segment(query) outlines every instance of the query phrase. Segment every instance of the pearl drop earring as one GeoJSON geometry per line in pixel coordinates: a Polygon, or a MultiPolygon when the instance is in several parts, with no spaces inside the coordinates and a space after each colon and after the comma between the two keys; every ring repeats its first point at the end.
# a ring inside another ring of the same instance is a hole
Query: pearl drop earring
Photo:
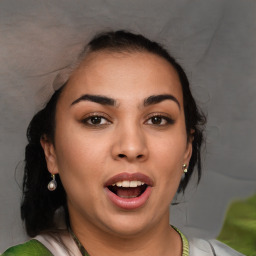
{"type": "Polygon", "coordinates": [[[51,175],[52,179],[48,184],[48,186],[47,186],[49,191],[53,191],[56,190],[57,186],[57,183],[55,179],[55,175],[53,174],[51,175]]]}

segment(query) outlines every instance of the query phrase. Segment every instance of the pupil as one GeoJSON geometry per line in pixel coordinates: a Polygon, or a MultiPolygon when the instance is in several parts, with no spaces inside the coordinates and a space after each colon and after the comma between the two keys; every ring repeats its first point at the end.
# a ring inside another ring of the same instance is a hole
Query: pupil
{"type": "Polygon", "coordinates": [[[101,121],[101,117],[92,117],[91,120],[92,124],[99,124],[101,121]]]}
{"type": "Polygon", "coordinates": [[[152,123],[155,124],[160,124],[161,122],[161,117],[156,117],[158,116],[152,118],[152,123]]]}

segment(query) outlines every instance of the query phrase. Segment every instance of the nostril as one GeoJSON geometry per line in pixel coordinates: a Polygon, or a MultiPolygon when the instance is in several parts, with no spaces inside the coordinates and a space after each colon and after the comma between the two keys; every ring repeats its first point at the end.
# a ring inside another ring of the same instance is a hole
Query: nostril
{"type": "MultiPolygon", "coordinates": [[[[128,155],[124,154],[118,154],[118,158],[120,159],[125,158],[129,159],[134,157],[130,157],[128,153],[128,155]]],[[[137,158],[135,159],[141,159],[145,156],[142,154],[140,154],[138,155],[133,159],[137,158]]]]}

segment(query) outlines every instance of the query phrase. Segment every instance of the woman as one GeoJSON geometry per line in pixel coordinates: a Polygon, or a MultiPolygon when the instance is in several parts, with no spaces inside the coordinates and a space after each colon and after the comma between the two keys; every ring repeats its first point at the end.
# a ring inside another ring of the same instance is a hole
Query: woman
{"type": "MultiPolygon", "coordinates": [[[[96,255],[171,255],[175,256],[186,255],[211,255],[222,250],[222,244],[200,240],[188,241],[184,235],[174,227],[169,225],[169,206],[176,192],[184,191],[196,166],[199,181],[201,173],[201,165],[200,150],[203,139],[203,129],[205,118],[198,108],[191,94],[187,78],[182,68],[169,54],[164,48],[142,36],[123,31],[118,31],[98,35],[89,43],[76,61],[58,75],[53,86],[56,91],[44,109],[34,116],[30,124],[27,135],[29,142],[26,148],[26,162],[23,189],[24,194],[21,211],[28,235],[35,238],[27,243],[9,249],[2,255],[96,255]],[[64,212],[65,224],[63,229],[59,218],[64,212]]],[[[220,255],[238,255],[231,249],[227,249],[230,253],[220,255]]]]}

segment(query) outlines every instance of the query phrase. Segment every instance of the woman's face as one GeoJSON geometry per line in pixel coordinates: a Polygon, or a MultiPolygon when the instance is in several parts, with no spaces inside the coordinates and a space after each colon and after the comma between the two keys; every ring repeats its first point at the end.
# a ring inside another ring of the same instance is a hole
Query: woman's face
{"type": "Polygon", "coordinates": [[[63,91],[57,104],[55,142],[54,146],[50,143],[44,146],[49,172],[59,174],[66,192],[71,225],[78,228],[84,225],[90,230],[100,230],[114,235],[125,236],[133,235],[145,232],[157,226],[168,225],[169,219],[169,205],[177,190],[183,172],[182,167],[184,163],[188,164],[191,154],[191,142],[187,142],[181,85],[176,72],[170,64],[162,58],[149,53],[115,53],[99,52],[90,54],[80,67],[73,75],[63,91]]]}

